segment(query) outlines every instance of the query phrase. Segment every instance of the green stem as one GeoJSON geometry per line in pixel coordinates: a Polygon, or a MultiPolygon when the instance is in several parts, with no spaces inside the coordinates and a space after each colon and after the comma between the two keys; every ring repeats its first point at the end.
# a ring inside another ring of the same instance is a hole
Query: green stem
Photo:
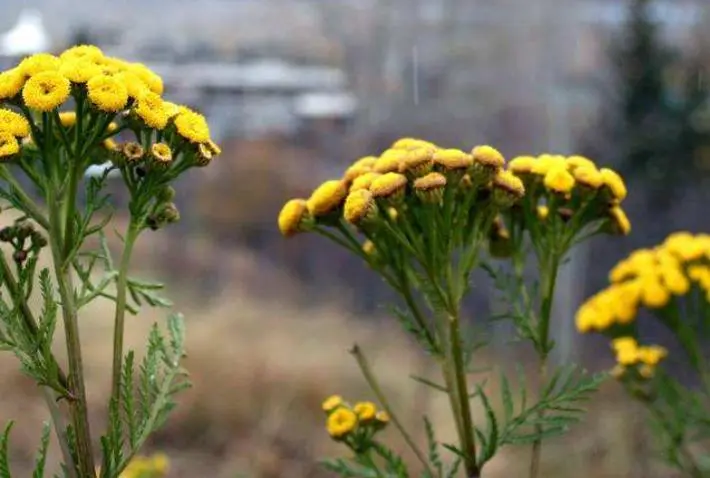
{"type": "Polygon", "coordinates": [[[134,246],[141,229],[140,223],[132,216],[128,229],[124,237],[124,246],[118,272],[116,298],[116,304],[114,324],[113,364],[112,369],[112,400],[115,400],[116,406],[120,406],[120,397],[121,375],[123,359],[123,349],[125,322],[127,292],[128,278],[128,271],[134,246]]]}
{"type": "MultiPolygon", "coordinates": [[[[543,292],[537,342],[537,349],[539,357],[539,376],[540,388],[544,387],[547,376],[547,363],[550,350],[549,337],[549,333],[554,295],[560,259],[558,255],[553,252],[550,257],[549,263],[541,264],[541,276],[543,287],[543,292]]],[[[535,428],[537,436],[532,445],[529,473],[529,478],[535,478],[539,477],[542,451],[542,439],[539,437],[543,431],[541,425],[537,424],[535,428]]],[[[537,415],[541,420],[544,416],[544,410],[540,410],[537,415]]]]}
{"type": "Polygon", "coordinates": [[[49,228],[49,223],[39,207],[26,193],[14,177],[9,171],[6,166],[2,165],[0,168],[0,178],[6,181],[22,204],[22,209],[37,223],[47,231],[49,228]]]}
{"type": "Polygon", "coordinates": [[[60,209],[61,205],[56,196],[55,190],[52,186],[48,192],[48,204],[50,211],[50,229],[49,240],[51,247],[55,273],[61,301],[69,366],[69,387],[70,397],[69,404],[76,441],[78,462],[77,467],[79,475],[83,478],[93,477],[95,473],[94,460],[88,414],[80,336],[78,322],[78,315],[75,302],[73,282],[70,270],[63,254],[64,246],[60,209]]]}
{"type": "Polygon", "coordinates": [[[43,395],[50,414],[65,465],[70,478],[76,478],[76,474],[77,470],[70,450],[68,438],[65,431],[64,419],[57,404],[58,396],[54,391],[47,387],[42,387],[43,395]]]}
{"type": "Polygon", "coordinates": [[[361,456],[364,460],[366,464],[369,468],[375,472],[377,478],[384,478],[384,476],[375,462],[371,455],[370,451],[361,454],[361,456]]]}
{"type": "Polygon", "coordinates": [[[448,320],[451,360],[447,360],[447,364],[455,381],[455,390],[449,390],[449,394],[456,392],[456,398],[461,419],[461,427],[459,439],[463,455],[466,477],[479,477],[480,471],[477,462],[473,422],[466,376],[466,367],[463,350],[459,317],[457,313],[449,316],[448,320]]]}
{"type": "Polygon", "coordinates": [[[407,444],[430,476],[435,476],[433,471],[423,453],[414,442],[409,433],[407,432],[389,404],[382,390],[372,372],[368,362],[361,350],[356,343],[349,352],[354,356],[365,379],[383,408],[387,413],[395,426],[401,434],[407,444]]]}

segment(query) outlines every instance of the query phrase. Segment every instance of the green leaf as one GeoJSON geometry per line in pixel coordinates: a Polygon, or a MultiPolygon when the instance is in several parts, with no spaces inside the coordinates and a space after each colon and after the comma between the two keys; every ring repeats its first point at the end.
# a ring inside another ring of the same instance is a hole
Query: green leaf
{"type": "Polygon", "coordinates": [[[432,425],[428,417],[424,416],[425,429],[428,445],[428,458],[430,462],[436,469],[439,477],[443,475],[443,464],[438,449],[439,445],[435,437],[435,433],[432,425]]]}
{"type": "Polygon", "coordinates": [[[51,424],[48,422],[44,422],[42,431],[40,447],[35,458],[35,467],[33,473],[33,478],[43,478],[45,473],[46,458],[50,439],[51,424]]]}
{"type": "Polygon", "coordinates": [[[9,438],[10,433],[14,425],[14,421],[9,421],[0,437],[0,478],[13,478],[10,471],[9,460],[9,454],[8,450],[9,438]]]}
{"type": "Polygon", "coordinates": [[[441,392],[448,393],[448,389],[444,386],[431,381],[422,377],[417,376],[413,375],[410,375],[410,378],[416,381],[432,388],[441,392]]]}

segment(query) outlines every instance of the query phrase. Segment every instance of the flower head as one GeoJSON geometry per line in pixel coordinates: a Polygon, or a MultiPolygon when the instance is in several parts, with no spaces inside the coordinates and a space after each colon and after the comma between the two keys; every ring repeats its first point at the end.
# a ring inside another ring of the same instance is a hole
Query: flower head
{"type": "Polygon", "coordinates": [[[353,406],[353,410],[356,414],[360,422],[365,423],[374,420],[376,415],[377,410],[375,404],[366,400],[365,402],[358,402],[353,406]]]}
{"type": "Polygon", "coordinates": [[[602,175],[594,165],[590,166],[582,164],[573,169],[572,173],[575,179],[579,184],[595,190],[600,188],[604,183],[602,175]]]}
{"type": "Polygon", "coordinates": [[[100,48],[93,45],[81,44],[83,45],[76,45],[69,48],[62,52],[59,57],[63,62],[72,61],[95,61],[104,56],[100,48]]]}
{"type": "Polygon", "coordinates": [[[36,74],[27,80],[22,90],[22,95],[25,105],[29,108],[44,112],[48,112],[57,108],[67,100],[70,94],[70,81],[57,71],[48,70],[36,74]]]}
{"type": "Polygon", "coordinates": [[[426,202],[439,203],[443,198],[443,190],[446,186],[447,180],[443,174],[435,172],[431,172],[425,176],[419,178],[414,181],[413,188],[419,197],[426,202]]]}
{"type": "Polygon", "coordinates": [[[187,108],[185,108],[178,113],[174,120],[177,131],[180,136],[192,143],[204,143],[210,139],[209,127],[204,116],[187,108]]]}
{"type": "Polygon", "coordinates": [[[520,178],[516,176],[510,171],[502,170],[495,177],[493,181],[494,191],[494,201],[502,207],[508,207],[524,196],[525,192],[524,186],[520,178]]]}
{"type": "Polygon", "coordinates": [[[527,174],[531,173],[536,162],[535,158],[531,156],[517,156],[511,160],[508,164],[508,169],[517,175],[527,174]]]}
{"type": "Polygon", "coordinates": [[[613,206],[609,211],[609,216],[610,216],[612,232],[616,234],[625,235],[629,234],[631,230],[631,224],[626,214],[622,208],[617,206],[613,206]]]}
{"type": "Polygon", "coordinates": [[[313,192],[307,202],[307,207],[310,214],[317,217],[331,213],[341,205],[347,196],[347,189],[343,180],[330,180],[324,182],[317,188],[313,192]]]}
{"type": "Polygon", "coordinates": [[[69,80],[74,83],[81,84],[86,83],[91,79],[102,74],[102,71],[96,63],[87,59],[77,59],[73,60],[63,61],[58,71],[69,80]]]}
{"type": "Polygon", "coordinates": [[[402,198],[407,184],[407,180],[405,176],[401,174],[393,172],[389,172],[374,179],[370,187],[370,190],[374,198],[387,198],[395,202],[396,202],[402,198]]]}
{"type": "Polygon", "coordinates": [[[409,150],[421,148],[425,148],[435,150],[439,148],[433,143],[424,140],[413,138],[406,137],[396,140],[391,147],[393,149],[400,149],[409,150]]]}
{"type": "Polygon", "coordinates": [[[133,63],[128,66],[128,71],[134,74],[144,82],[152,92],[159,95],[163,94],[164,86],[162,78],[143,64],[139,63],[133,63]]]}
{"type": "MultiPolygon", "coordinates": [[[[302,199],[291,199],[283,207],[278,217],[278,226],[281,233],[284,237],[291,237],[301,231],[304,218],[308,215],[306,200],[302,199]]],[[[324,410],[325,408],[325,401],[324,403],[324,410]]]]}
{"type": "Polygon", "coordinates": [[[492,170],[496,172],[505,166],[505,159],[501,153],[496,149],[487,145],[483,145],[481,146],[477,146],[472,150],[471,154],[475,165],[479,165],[492,170]]]}
{"type": "Polygon", "coordinates": [[[384,151],[371,167],[373,171],[383,174],[393,172],[397,172],[400,170],[400,166],[408,155],[407,151],[399,149],[389,149],[384,151]]]}
{"type": "Polygon", "coordinates": [[[323,411],[330,412],[343,405],[345,400],[339,395],[332,395],[323,401],[322,406],[323,411]]]}
{"type": "Polygon", "coordinates": [[[121,149],[123,154],[128,161],[129,162],[138,162],[143,158],[144,154],[144,149],[139,143],[135,142],[128,142],[123,145],[121,149]]]}
{"type": "Polygon", "coordinates": [[[372,194],[369,190],[363,189],[359,189],[348,194],[344,206],[344,216],[345,220],[354,225],[360,225],[375,218],[377,212],[377,208],[372,194]]]}
{"type": "Polygon", "coordinates": [[[60,124],[65,128],[69,128],[75,125],[76,121],[76,111],[66,111],[64,112],[60,112],[59,115],[60,124]]]}
{"type": "Polygon", "coordinates": [[[12,98],[19,94],[25,83],[25,77],[19,69],[18,67],[10,70],[0,73],[0,100],[12,98]]]}
{"type": "Polygon", "coordinates": [[[31,77],[39,73],[46,71],[55,71],[59,69],[61,62],[56,56],[46,53],[39,53],[30,56],[24,59],[19,63],[18,68],[26,77],[31,77]]]}
{"type": "MultiPolygon", "coordinates": [[[[159,95],[149,91],[144,93],[139,97],[133,110],[138,117],[149,127],[161,130],[166,127],[169,117],[162,99],[159,95]]],[[[195,134],[189,131],[189,125],[183,124],[183,131],[187,134],[195,134]]],[[[204,137],[204,131],[195,135],[199,138],[204,137]]],[[[197,125],[201,128],[204,126],[197,125]]],[[[208,136],[205,141],[209,140],[208,136]]],[[[195,119],[196,122],[200,121],[195,119]]]]}
{"type": "Polygon", "coordinates": [[[608,168],[602,168],[600,171],[603,183],[610,191],[614,199],[618,201],[624,200],[627,195],[627,190],[624,182],[620,175],[613,170],[608,168]]]}
{"type": "Polygon", "coordinates": [[[28,120],[23,116],[15,112],[8,109],[0,108],[0,131],[8,132],[19,138],[24,138],[30,135],[30,125],[28,120]]]}
{"type": "Polygon", "coordinates": [[[420,148],[410,149],[404,157],[400,164],[399,172],[406,174],[411,177],[416,177],[421,176],[427,173],[431,170],[433,162],[433,150],[429,148],[419,147],[420,148]]]}
{"type": "Polygon", "coordinates": [[[355,178],[352,182],[350,186],[350,193],[360,189],[369,189],[372,183],[377,177],[382,175],[379,173],[371,172],[367,172],[355,178]]]}
{"type": "Polygon", "coordinates": [[[569,170],[573,172],[580,167],[596,169],[595,163],[589,159],[583,156],[578,155],[574,155],[566,158],[567,165],[569,170]]]}
{"type": "Polygon", "coordinates": [[[125,86],[113,76],[101,75],[92,77],[87,83],[87,87],[88,97],[92,104],[102,111],[112,113],[122,110],[126,105],[128,101],[128,92],[125,86]]]}
{"type": "Polygon", "coordinates": [[[169,145],[161,142],[162,143],[154,143],[151,147],[151,156],[155,161],[156,164],[163,166],[169,165],[172,161],[172,152],[169,145]]]}
{"type": "Polygon", "coordinates": [[[435,152],[433,156],[433,163],[445,171],[461,171],[467,169],[473,165],[473,160],[472,156],[458,149],[440,149],[435,152]]]}
{"type": "Polygon", "coordinates": [[[12,133],[5,131],[0,131],[0,161],[4,161],[11,157],[12,157],[19,153],[20,149],[20,145],[16,137],[12,133]]]}
{"type": "Polygon", "coordinates": [[[544,184],[547,189],[556,193],[563,194],[569,193],[572,189],[574,187],[575,181],[574,177],[568,172],[566,168],[555,166],[547,171],[544,177],[544,184]]]}
{"type": "Polygon", "coordinates": [[[211,148],[205,143],[200,143],[197,149],[197,153],[195,157],[196,159],[196,165],[199,167],[204,167],[208,165],[212,160],[214,155],[211,148]]]}
{"type": "Polygon", "coordinates": [[[344,407],[340,407],[333,411],[328,417],[326,425],[327,430],[331,437],[338,439],[344,438],[345,436],[354,431],[358,423],[358,419],[356,413],[351,409],[344,407]]]}

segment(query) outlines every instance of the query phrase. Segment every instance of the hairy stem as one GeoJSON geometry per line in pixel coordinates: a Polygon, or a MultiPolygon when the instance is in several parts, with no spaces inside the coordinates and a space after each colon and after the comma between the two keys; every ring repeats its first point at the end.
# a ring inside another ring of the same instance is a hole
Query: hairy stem
{"type": "Polygon", "coordinates": [[[118,272],[116,298],[116,303],[114,323],[113,363],[112,368],[112,387],[111,398],[115,400],[116,406],[120,406],[121,375],[123,358],[123,349],[125,322],[127,292],[128,278],[128,271],[134,246],[137,238],[140,232],[140,223],[132,217],[127,232],[124,238],[124,246],[118,272]]]}
{"type": "Polygon", "coordinates": [[[361,350],[356,343],[349,352],[354,356],[365,379],[383,408],[387,413],[395,426],[401,434],[407,444],[430,476],[435,476],[424,454],[417,446],[411,436],[405,429],[390,405],[372,372],[368,362],[361,350]]]}
{"type": "Polygon", "coordinates": [[[49,240],[51,247],[55,273],[61,301],[69,366],[69,376],[68,385],[70,396],[69,403],[73,425],[76,436],[77,449],[76,453],[78,460],[77,466],[79,474],[82,478],[94,476],[95,472],[86,396],[77,308],[75,302],[73,282],[69,265],[65,261],[63,227],[60,209],[61,205],[54,191],[50,188],[48,200],[48,204],[50,211],[50,229],[49,240]]]}

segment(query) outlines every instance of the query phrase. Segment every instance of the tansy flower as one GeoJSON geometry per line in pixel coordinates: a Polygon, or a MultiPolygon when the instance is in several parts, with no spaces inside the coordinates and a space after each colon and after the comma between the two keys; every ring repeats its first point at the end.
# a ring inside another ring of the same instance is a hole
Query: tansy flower
{"type": "Polygon", "coordinates": [[[213,156],[217,156],[221,154],[222,153],[222,149],[214,142],[211,139],[204,143],[211,151],[213,155],[213,156]]]}
{"type": "Polygon", "coordinates": [[[396,208],[392,207],[389,207],[387,210],[387,214],[389,218],[393,221],[396,221],[399,215],[399,214],[396,208]]]}
{"type": "Polygon", "coordinates": [[[544,177],[544,184],[547,189],[561,194],[565,194],[570,192],[574,186],[575,180],[573,176],[563,167],[556,166],[548,170],[544,177]]]}
{"type": "Polygon", "coordinates": [[[588,166],[583,164],[573,169],[572,175],[577,182],[582,185],[592,189],[598,189],[604,184],[602,175],[594,165],[588,166]]]}
{"type": "Polygon", "coordinates": [[[375,419],[376,413],[377,412],[375,404],[371,402],[368,401],[364,402],[358,402],[353,406],[353,410],[356,414],[360,422],[367,422],[375,419]]]}
{"type": "Polygon", "coordinates": [[[307,202],[307,208],[311,215],[316,216],[322,216],[332,212],[342,204],[347,195],[347,189],[344,182],[340,180],[330,180],[324,182],[317,188],[313,192],[307,202]]]}
{"type": "Polygon", "coordinates": [[[0,73],[0,100],[12,98],[16,96],[21,90],[25,82],[25,78],[21,71],[17,68],[16,68],[0,73]]]}
{"type": "Polygon", "coordinates": [[[116,142],[111,138],[107,138],[109,139],[104,140],[102,144],[104,148],[110,151],[116,151],[118,150],[118,146],[116,142]]]}
{"type": "Polygon", "coordinates": [[[87,83],[88,99],[101,111],[112,113],[119,111],[125,107],[128,101],[128,92],[125,86],[114,77],[103,75],[92,77],[87,83]]]}
{"type": "MultiPolygon", "coordinates": [[[[291,237],[300,232],[302,221],[308,213],[305,199],[291,199],[283,207],[278,217],[278,226],[281,233],[284,237],[291,237]]],[[[336,397],[339,399],[341,397],[334,396],[330,398],[334,401],[336,397]]],[[[324,411],[327,401],[323,403],[324,411]]]]}
{"type": "Polygon", "coordinates": [[[356,163],[348,167],[345,172],[343,176],[343,180],[349,184],[355,179],[360,176],[366,173],[371,171],[372,167],[356,163]]]}
{"type": "Polygon", "coordinates": [[[169,469],[169,461],[167,456],[163,453],[156,453],[152,458],[152,465],[153,471],[161,475],[161,476],[165,476],[169,469]]]}
{"type": "Polygon", "coordinates": [[[87,45],[78,45],[70,47],[60,54],[59,58],[63,61],[78,61],[76,60],[94,61],[103,57],[103,52],[97,47],[93,45],[87,45]]]}
{"type": "Polygon", "coordinates": [[[657,365],[661,360],[667,356],[667,350],[663,347],[656,345],[651,346],[645,346],[639,347],[638,352],[638,356],[639,360],[645,364],[652,366],[657,365]]]}
{"type": "Polygon", "coordinates": [[[140,77],[131,71],[121,71],[115,75],[115,78],[123,84],[126,88],[130,97],[137,100],[147,93],[152,93],[150,89],[140,77]]]}
{"type": "Polygon", "coordinates": [[[331,437],[339,440],[356,429],[358,422],[357,416],[354,411],[344,407],[341,407],[332,412],[328,417],[326,425],[327,430],[331,437]]]}
{"type": "Polygon", "coordinates": [[[121,149],[124,155],[129,162],[136,162],[143,158],[144,153],[144,149],[139,143],[135,142],[126,142],[121,149]]]}
{"type": "Polygon", "coordinates": [[[567,164],[565,158],[562,156],[556,155],[544,154],[539,156],[533,165],[531,172],[536,175],[545,176],[550,170],[554,168],[558,168],[567,169],[567,164]]]}
{"type": "Polygon", "coordinates": [[[151,157],[154,158],[157,164],[162,166],[166,166],[170,164],[172,160],[172,153],[170,148],[168,144],[162,143],[154,143],[151,147],[151,157]]]}
{"type": "Polygon", "coordinates": [[[587,158],[579,155],[574,155],[566,158],[566,162],[569,170],[573,172],[577,169],[581,167],[587,168],[591,168],[596,170],[596,166],[594,162],[587,158]]]}
{"type": "Polygon", "coordinates": [[[650,308],[661,308],[667,305],[670,299],[670,293],[668,289],[662,285],[659,279],[654,276],[645,276],[640,278],[641,290],[641,298],[644,305],[650,308]]]}
{"type": "Polygon", "coordinates": [[[411,177],[416,177],[424,175],[430,171],[433,163],[432,159],[433,153],[432,149],[419,147],[421,148],[411,149],[410,148],[400,164],[399,172],[407,174],[411,177]]]}
{"type": "Polygon", "coordinates": [[[28,108],[46,112],[54,110],[66,101],[70,94],[71,89],[69,80],[56,71],[44,71],[36,74],[27,80],[22,90],[22,96],[25,104],[28,108]]]}
{"type": "Polygon", "coordinates": [[[437,203],[443,199],[443,190],[447,183],[447,179],[442,173],[432,172],[414,181],[413,187],[416,193],[423,201],[437,203]]]}
{"type": "Polygon", "coordinates": [[[507,207],[523,197],[525,193],[525,189],[521,179],[508,171],[502,169],[495,177],[493,182],[494,188],[494,201],[501,207],[507,207]]]}
{"type": "Polygon", "coordinates": [[[350,193],[360,189],[369,189],[374,179],[382,175],[379,173],[369,172],[361,175],[353,180],[350,186],[350,193]]]}
{"type": "Polygon", "coordinates": [[[391,147],[391,149],[397,149],[410,150],[414,149],[423,148],[434,150],[439,148],[433,143],[424,140],[413,138],[407,138],[409,137],[396,140],[391,147]]]}
{"type": "Polygon", "coordinates": [[[359,189],[349,194],[346,198],[344,206],[344,217],[346,221],[354,225],[360,225],[374,218],[377,212],[376,205],[371,192],[365,189],[359,189]]]}
{"type": "Polygon", "coordinates": [[[323,411],[328,412],[332,411],[340,406],[344,405],[344,399],[339,395],[331,395],[323,401],[322,406],[323,411]]]}
{"type": "Polygon", "coordinates": [[[407,182],[406,176],[398,173],[390,172],[377,177],[371,183],[370,190],[375,198],[387,198],[394,202],[398,201],[403,197],[407,182]]]}
{"type": "Polygon", "coordinates": [[[619,206],[614,206],[609,210],[609,214],[611,218],[612,224],[612,230],[616,233],[623,235],[628,235],[631,230],[631,225],[629,220],[624,211],[619,206]]]}
{"type": "Polygon", "coordinates": [[[538,205],[536,211],[537,216],[540,220],[544,220],[548,217],[549,213],[549,209],[548,206],[544,205],[538,205]]]}
{"type": "Polygon", "coordinates": [[[180,136],[192,143],[204,143],[210,139],[210,134],[208,125],[204,116],[185,107],[175,118],[174,122],[178,133],[180,136]]]}
{"type": "Polygon", "coordinates": [[[60,112],[59,115],[60,124],[64,127],[67,128],[74,126],[76,122],[76,113],[73,111],[68,111],[64,112],[60,112]]]}
{"type": "Polygon", "coordinates": [[[471,153],[473,159],[474,165],[479,165],[496,172],[505,166],[505,160],[502,154],[496,149],[487,145],[482,145],[474,147],[471,153]]]}
{"type": "Polygon", "coordinates": [[[200,167],[205,167],[210,163],[213,158],[213,154],[211,149],[204,143],[198,145],[196,160],[196,165],[200,167]]]}
{"type": "Polygon", "coordinates": [[[24,138],[30,135],[30,125],[27,119],[23,116],[15,112],[8,109],[0,108],[0,131],[8,132],[19,138],[24,138]]]}
{"type": "Polygon", "coordinates": [[[61,64],[60,59],[53,55],[46,53],[39,53],[29,56],[21,61],[18,66],[19,70],[27,77],[31,77],[39,73],[46,71],[57,71],[61,64]]]}
{"type": "Polygon", "coordinates": [[[389,415],[386,411],[382,410],[383,411],[378,411],[375,416],[375,419],[383,424],[385,424],[389,423],[390,419],[389,415]]]}
{"type": "Polygon", "coordinates": [[[163,107],[165,114],[169,117],[167,118],[172,118],[179,114],[181,111],[179,106],[174,103],[168,101],[164,101],[163,103],[163,107]]]}
{"type": "Polygon", "coordinates": [[[375,245],[371,240],[367,240],[363,243],[362,247],[362,251],[367,255],[371,255],[374,254],[375,250],[375,245]]]}
{"type": "Polygon", "coordinates": [[[517,156],[511,160],[508,164],[508,169],[517,175],[527,174],[531,173],[534,166],[536,162],[535,158],[531,156],[517,156]]]}
{"type": "Polygon", "coordinates": [[[604,185],[609,188],[613,197],[618,201],[624,200],[627,195],[627,190],[623,180],[620,175],[611,169],[603,168],[600,171],[604,185]]]}
{"type": "Polygon", "coordinates": [[[388,149],[383,152],[373,165],[371,169],[375,172],[383,174],[393,172],[398,172],[401,164],[407,156],[407,151],[400,149],[388,149]]]}
{"type": "Polygon", "coordinates": [[[0,161],[4,160],[19,153],[20,149],[19,143],[16,137],[12,133],[5,131],[0,131],[0,161]]]}
{"type": "Polygon", "coordinates": [[[128,70],[140,78],[148,87],[152,92],[162,96],[164,89],[163,80],[157,74],[141,63],[134,63],[129,65],[128,70]]]}
{"type": "MultiPolygon", "coordinates": [[[[169,119],[163,100],[159,95],[151,92],[146,92],[139,97],[133,110],[140,119],[148,126],[152,128],[161,130],[165,128],[169,119]]],[[[179,133],[188,140],[190,140],[186,135],[192,135],[203,139],[205,132],[201,129],[206,127],[206,123],[201,126],[199,118],[187,114],[187,122],[184,117],[181,123],[184,133],[179,133]],[[195,127],[200,130],[195,136],[195,131],[190,130],[195,127]],[[195,121],[193,125],[189,125],[189,120],[195,121]]],[[[207,132],[207,138],[199,142],[209,141],[209,132],[207,132]]]]}
{"type": "Polygon", "coordinates": [[[446,171],[461,171],[467,169],[474,164],[472,156],[458,149],[444,149],[442,150],[437,150],[433,156],[433,163],[446,171]]]}
{"type": "Polygon", "coordinates": [[[86,59],[79,59],[75,60],[63,61],[59,69],[60,73],[72,82],[80,84],[86,83],[91,79],[102,74],[101,69],[93,62],[86,59]]]}

